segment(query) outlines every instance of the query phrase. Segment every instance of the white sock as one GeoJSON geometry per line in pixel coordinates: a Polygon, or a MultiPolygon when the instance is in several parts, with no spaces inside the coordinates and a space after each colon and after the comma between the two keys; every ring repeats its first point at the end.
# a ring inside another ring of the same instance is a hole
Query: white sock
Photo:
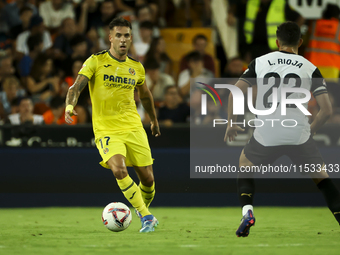
{"type": "Polygon", "coordinates": [[[249,210],[253,211],[253,206],[249,204],[244,206],[243,205],[242,212],[243,217],[248,211],[249,210]]]}

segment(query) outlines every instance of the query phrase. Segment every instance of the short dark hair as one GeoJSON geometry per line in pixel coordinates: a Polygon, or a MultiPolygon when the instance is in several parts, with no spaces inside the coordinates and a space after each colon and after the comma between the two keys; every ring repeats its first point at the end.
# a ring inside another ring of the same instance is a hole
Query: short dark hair
{"type": "Polygon", "coordinates": [[[87,42],[86,37],[84,35],[80,34],[76,34],[75,37],[74,35],[70,41],[70,46],[73,47],[81,43],[86,42],[87,42]]]}
{"type": "Polygon", "coordinates": [[[322,18],[324,19],[328,19],[335,18],[339,19],[340,11],[340,10],[339,6],[335,4],[330,4],[329,2],[326,7],[322,14],[322,18]]]}
{"type": "Polygon", "coordinates": [[[32,35],[29,36],[27,40],[27,44],[29,49],[29,51],[33,51],[37,45],[38,47],[38,45],[43,42],[43,35],[39,33],[38,34],[32,35]]]}
{"type": "Polygon", "coordinates": [[[198,39],[202,39],[206,41],[208,41],[208,38],[203,34],[198,34],[193,38],[192,43],[195,44],[198,39]]]}
{"type": "Polygon", "coordinates": [[[34,28],[32,27],[39,26],[42,22],[43,24],[43,18],[39,15],[38,14],[33,16],[32,15],[30,22],[29,29],[34,28]]]}
{"type": "Polygon", "coordinates": [[[150,21],[144,21],[140,23],[140,29],[144,28],[147,29],[152,30],[154,26],[152,22],[150,21]]]}
{"type": "Polygon", "coordinates": [[[295,22],[288,21],[283,23],[277,27],[276,35],[278,40],[280,41],[281,45],[293,47],[298,45],[301,37],[301,33],[300,28],[295,22]]]}
{"type": "Polygon", "coordinates": [[[19,106],[20,105],[22,101],[26,100],[30,100],[32,103],[33,105],[33,101],[31,97],[27,96],[24,96],[20,98],[19,99],[17,103],[19,103],[17,105],[19,106]]]}
{"type": "Polygon", "coordinates": [[[132,31],[132,28],[131,23],[127,20],[126,20],[121,17],[116,17],[118,18],[114,18],[109,24],[110,31],[111,30],[115,29],[114,28],[114,27],[118,26],[125,27],[129,27],[132,31]]]}
{"type": "Polygon", "coordinates": [[[144,64],[144,68],[146,69],[153,70],[158,69],[160,68],[160,64],[158,62],[155,58],[147,58],[144,64]]]}
{"type": "Polygon", "coordinates": [[[10,103],[11,106],[19,106],[21,99],[20,97],[15,97],[10,103]]]}
{"type": "Polygon", "coordinates": [[[191,61],[203,61],[203,58],[201,54],[197,51],[192,51],[192,52],[188,54],[186,58],[188,62],[191,61]]]}
{"type": "Polygon", "coordinates": [[[175,88],[177,91],[178,93],[178,88],[174,85],[170,85],[166,87],[165,86],[164,93],[165,95],[170,89],[175,88]]]}
{"type": "Polygon", "coordinates": [[[33,14],[33,9],[30,7],[26,5],[22,7],[19,11],[19,17],[21,15],[26,11],[31,11],[33,14]]]}
{"type": "Polygon", "coordinates": [[[135,11],[135,16],[138,17],[139,13],[139,11],[145,8],[147,8],[150,12],[151,14],[151,9],[149,5],[147,4],[144,4],[136,6],[135,11]]]}

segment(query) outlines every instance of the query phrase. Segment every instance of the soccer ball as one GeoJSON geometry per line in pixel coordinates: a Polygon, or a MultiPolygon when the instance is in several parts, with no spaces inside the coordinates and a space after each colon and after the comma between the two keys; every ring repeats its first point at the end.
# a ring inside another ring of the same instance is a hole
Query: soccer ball
{"type": "Polygon", "coordinates": [[[114,202],[109,204],[104,208],[104,209],[102,213],[102,221],[106,228],[110,230],[115,232],[119,232],[124,230],[127,229],[131,222],[132,218],[131,212],[129,208],[123,203],[119,202],[114,202]]]}

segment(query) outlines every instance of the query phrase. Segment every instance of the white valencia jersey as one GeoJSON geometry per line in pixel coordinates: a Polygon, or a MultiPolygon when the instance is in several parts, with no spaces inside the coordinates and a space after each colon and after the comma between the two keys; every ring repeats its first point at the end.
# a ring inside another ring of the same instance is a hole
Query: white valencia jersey
{"type": "MultiPolygon", "coordinates": [[[[303,88],[313,93],[314,97],[327,92],[326,84],[318,68],[302,56],[287,52],[281,51],[277,51],[262,56],[252,61],[240,79],[247,82],[250,86],[257,86],[255,110],[270,110],[273,106],[273,88],[277,88],[277,103],[276,110],[272,113],[268,115],[256,115],[254,137],[258,142],[264,146],[297,145],[305,143],[310,138],[310,125],[308,121],[308,117],[294,104],[286,104],[286,115],[281,114],[281,107],[282,103],[281,92],[282,88],[303,88]]],[[[286,93],[286,99],[301,99],[307,96],[303,93],[295,93],[286,93]]],[[[308,102],[302,104],[306,110],[308,106],[308,102]]]]}

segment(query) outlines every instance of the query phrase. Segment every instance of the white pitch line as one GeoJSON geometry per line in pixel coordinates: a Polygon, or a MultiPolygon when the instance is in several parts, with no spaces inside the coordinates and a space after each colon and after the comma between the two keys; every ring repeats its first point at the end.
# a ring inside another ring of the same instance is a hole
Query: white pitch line
{"type": "MultiPolygon", "coordinates": [[[[301,246],[312,246],[316,244],[312,244],[294,243],[288,243],[286,244],[278,244],[274,245],[266,244],[246,245],[214,245],[212,246],[222,248],[229,247],[285,247],[294,246],[292,247],[301,246]]],[[[205,246],[211,246],[209,245],[202,245],[188,244],[186,245],[179,245],[179,247],[186,248],[195,248],[205,246]]]]}
{"type": "Polygon", "coordinates": [[[189,244],[187,245],[180,245],[180,247],[187,248],[199,247],[201,245],[197,245],[189,244]]]}
{"type": "Polygon", "coordinates": [[[115,247],[112,245],[81,245],[81,247],[93,248],[100,247],[115,247]]]}
{"type": "Polygon", "coordinates": [[[279,247],[280,246],[298,246],[309,245],[309,246],[314,244],[306,244],[298,243],[296,244],[283,244],[275,245],[279,247]]]}

